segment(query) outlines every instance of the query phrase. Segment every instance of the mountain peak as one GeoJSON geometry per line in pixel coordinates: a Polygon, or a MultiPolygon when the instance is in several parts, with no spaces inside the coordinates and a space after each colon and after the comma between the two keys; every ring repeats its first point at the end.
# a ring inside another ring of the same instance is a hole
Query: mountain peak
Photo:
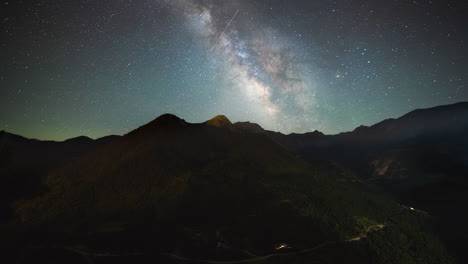
{"type": "Polygon", "coordinates": [[[218,115],[213,118],[205,122],[207,125],[217,127],[222,127],[229,128],[233,126],[231,122],[226,116],[222,115],[218,115]]]}
{"type": "Polygon", "coordinates": [[[314,131],[306,133],[306,134],[316,136],[324,136],[324,135],[321,131],[315,130],[314,131]]]}
{"type": "Polygon", "coordinates": [[[248,122],[248,121],[246,122],[237,122],[233,125],[237,128],[243,131],[253,133],[264,133],[266,132],[261,126],[256,123],[248,122]]]}
{"type": "Polygon", "coordinates": [[[173,114],[168,113],[164,113],[166,114],[163,114],[156,118],[154,121],[160,122],[163,121],[175,120],[176,121],[182,120],[182,119],[173,114]]]}
{"type": "Polygon", "coordinates": [[[178,125],[182,125],[186,124],[185,120],[180,118],[175,115],[168,113],[166,113],[158,117],[147,125],[156,126],[162,126],[164,127],[178,125]]]}
{"type": "Polygon", "coordinates": [[[82,143],[91,142],[94,140],[86,136],[79,136],[77,137],[71,138],[64,141],[64,142],[71,143],[82,143]]]}
{"type": "Polygon", "coordinates": [[[154,120],[128,133],[128,135],[134,135],[139,134],[145,131],[148,132],[148,131],[152,131],[160,129],[165,129],[169,128],[170,129],[179,127],[187,125],[188,123],[184,120],[180,118],[175,115],[167,113],[165,113],[154,120]]]}

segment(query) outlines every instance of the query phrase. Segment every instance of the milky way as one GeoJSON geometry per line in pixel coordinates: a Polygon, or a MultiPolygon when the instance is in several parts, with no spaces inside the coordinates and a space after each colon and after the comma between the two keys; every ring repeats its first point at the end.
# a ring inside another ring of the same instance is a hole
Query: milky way
{"type": "Polygon", "coordinates": [[[208,0],[76,1],[57,0],[53,1],[2,1],[2,10],[0,94],[0,129],[39,139],[63,139],[80,135],[96,137],[112,134],[123,134],[167,112],[175,114],[191,122],[202,122],[218,114],[224,114],[234,121],[253,121],[268,129],[286,133],[319,130],[329,134],[351,130],[360,125],[370,125],[387,118],[397,117],[414,109],[468,100],[467,81],[466,8],[461,1],[307,1],[295,0],[249,1],[245,0],[223,1],[208,0]]]}
{"type": "Polygon", "coordinates": [[[315,108],[320,107],[315,100],[315,82],[310,62],[307,64],[302,61],[308,54],[298,45],[294,43],[266,23],[259,22],[247,11],[255,8],[245,3],[231,2],[220,5],[215,1],[199,1],[181,0],[169,2],[177,11],[181,11],[188,21],[189,27],[193,27],[193,34],[198,34],[209,51],[207,56],[212,56],[216,60],[224,61],[223,100],[239,100],[235,104],[244,106],[238,110],[244,112],[245,116],[258,121],[270,129],[282,131],[321,129],[322,123],[315,112],[315,108]],[[229,20],[228,14],[234,14],[229,20]]]}

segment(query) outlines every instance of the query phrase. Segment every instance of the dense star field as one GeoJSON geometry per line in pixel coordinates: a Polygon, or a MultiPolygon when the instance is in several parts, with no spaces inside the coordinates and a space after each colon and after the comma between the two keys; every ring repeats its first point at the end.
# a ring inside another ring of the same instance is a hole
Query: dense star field
{"type": "Polygon", "coordinates": [[[330,134],[351,130],[362,124],[370,125],[386,118],[397,117],[414,109],[468,100],[467,22],[465,16],[468,10],[465,1],[346,1],[278,1],[148,0],[135,1],[93,0],[69,1],[61,0],[27,1],[1,1],[0,62],[0,129],[34,138],[60,140],[80,135],[98,137],[110,134],[123,134],[167,112],[175,114],[191,122],[202,122],[218,114],[225,114],[233,121],[253,121],[268,129],[285,133],[318,130],[330,134]]]}

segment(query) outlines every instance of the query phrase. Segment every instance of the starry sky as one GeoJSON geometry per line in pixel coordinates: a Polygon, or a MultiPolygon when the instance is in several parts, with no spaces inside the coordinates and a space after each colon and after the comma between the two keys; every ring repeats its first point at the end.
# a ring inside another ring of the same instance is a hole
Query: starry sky
{"type": "Polygon", "coordinates": [[[84,135],[95,138],[111,134],[124,134],[164,113],[172,113],[190,122],[202,122],[222,113],[233,121],[252,121],[267,129],[288,133],[318,130],[330,134],[352,130],[360,125],[371,125],[387,118],[397,117],[414,109],[468,100],[468,33],[467,4],[462,1],[320,0],[235,0],[231,1],[193,0],[9,0],[0,2],[1,27],[0,38],[0,129],[32,138],[59,140],[84,135]]]}

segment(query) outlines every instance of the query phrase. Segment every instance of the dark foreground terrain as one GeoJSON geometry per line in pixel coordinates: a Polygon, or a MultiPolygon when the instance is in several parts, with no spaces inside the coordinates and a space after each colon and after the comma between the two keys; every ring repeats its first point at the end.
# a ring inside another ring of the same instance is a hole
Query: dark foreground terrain
{"type": "Polygon", "coordinates": [[[225,116],[218,116],[202,124],[190,124],[175,116],[167,114],[123,136],[113,136],[95,140],[83,137],[60,142],[46,142],[28,139],[5,132],[0,132],[1,220],[1,250],[6,263],[456,263],[466,263],[468,209],[465,191],[468,186],[468,103],[414,111],[397,119],[387,120],[370,127],[361,127],[352,132],[329,136],[316,132],[286,135],[265,130],[256,124],[245,122],[232,124],[225,116]]]}

